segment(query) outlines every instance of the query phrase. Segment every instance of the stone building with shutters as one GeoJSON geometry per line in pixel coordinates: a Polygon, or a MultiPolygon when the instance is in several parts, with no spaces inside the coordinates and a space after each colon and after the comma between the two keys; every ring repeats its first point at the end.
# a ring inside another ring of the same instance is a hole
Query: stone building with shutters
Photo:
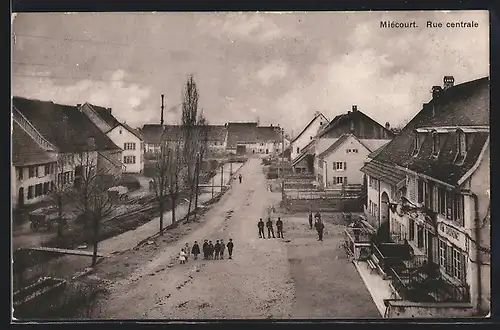
{"type": "Polygon", "coordinates": [[[411,247],[412,253],[425,259],[426,264],[434,266],[439,272],[439,278],[448,285],[446,290],[442,287],[436,288],[432,295],[436,299],[451,301],[466,297],[477,312],[484,314],[490,310],[491,289],[490,284],[490,188],[489,123],[490,119],[489,102],[489,81],[488,77],[455,85],[453,77],[444,77],[444,86],[433,86],[432,98],[402,130],[400,134],[370,160],[361,170],[376,188],[368,191],[368,199],[380,199],[380,206],[375,215],[381,223],[386,222],[388,242],[397,243],[405,242],[411,247]]]}

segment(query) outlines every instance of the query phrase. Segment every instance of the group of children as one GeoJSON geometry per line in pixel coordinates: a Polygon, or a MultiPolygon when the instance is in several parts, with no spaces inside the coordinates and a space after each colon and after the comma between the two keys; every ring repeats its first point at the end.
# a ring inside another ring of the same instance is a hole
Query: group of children
{"type": "MultiPolygon", "coordinates": [[[[223,260],[226,247],[229,255],[229,259],[232,259],[233,248],[234,246],[232,239],[229,239],[229,241],[226,245],[221,238],[221,240],[217,240],[215,244],[211,243],[213,242],[206,239],[205,240],[202,246],[204,260],[223,260]]],[[[187,262],[190,254],[194,255],[193,256],[194,260],[197,260],[198,256],[200,253],[200,248],[196,240],[190,250],[189,245],[190,244],[186,243],[184,248],[181,249],[179,256],[179,260],[182,265],[187,262]]]]}

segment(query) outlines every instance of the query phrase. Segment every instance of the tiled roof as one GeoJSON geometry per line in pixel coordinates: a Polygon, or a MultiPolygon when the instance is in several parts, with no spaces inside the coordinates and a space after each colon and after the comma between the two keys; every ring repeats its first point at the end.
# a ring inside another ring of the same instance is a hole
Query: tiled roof
{"type": "Polygon", "coordinates": [[[360,142],[371,152],[378,150],[387,145],[391,140],[387,139],[359,139],[360,142]]]}
{"type": "Polygon", "coordinates": [[[391,164],[395,164],[426,175],[452,185],[456,185],[461,177],[474,166],[489,135],[488,132],[471,133],[467,138],[468,148],[467,156],[461,166],[453,163],[457,151],[456,136],[454,132],[444,134],[441,143],[440,153],[436,159],[431,157],[432,141],[431,133],[423,140],[420,152],[415,156],[411,156],[414,147],[415,129],[423,127],[465,126],[488,126],[490,121],[489,100],[489,79],[487,77],[454,86],[440,92],[439,97],[432,100],[402,129],[401,133],[388,144],[374,159],[391,164]]]}
{"type": "Polygon", "coordinates": [[[227,148],[236,148],[238,143],[257,143],[257,128],[258,122],[250,122],[248,123],[227,123],[227,135],[228,133],[227,142],[227,148]]]}
{"type": "MultiPolygon", "coordinates": [[[[140,133],[145,143],[155,144],[159,143],[161,139],[162,131],[160,124],[145,124],[142,128],[140,133]]],[[[209,141],[218,141],[222,142],[225,140],[226,132],[226,127],[221,125],[207,125],[206,128],[209,141]]],[[[169,141],[177,141],[183,139],[183,131],[181,125],[164,125],[165,129],[164,138],[169,141]]],[[[201,126],[199,129],[201,130],[201,126]]]]}
{"type": "Polygon", "coordinates": [[[97,114],[112,128],[113,128],[120,124],[120,122],[112,115],[111,110],[104,107],[98,106],[88,103],[87,104],[91,106],[90,107],[94,109],[97,114]]]}
{"type": "Polygon", "coordinates": [[[325,150],[318,155],[319,158],[323,158],[324,156],[329,154],[335,150],[336,149],[352,135],[350,134],[343,134],[343,135],[339,137],[336,141],[325,150]]]}
{"type": "Polygon", "coordinates": [[[42,164],[56,161],[56,155],[45,150],[15,121],[13,121],[12,140],[12,164],[15,166],[24,166],[36,164],[42,164]]]}
{"type": "Polygon", "coordinates": [[[315,140],[312,140],[309,144],[304,147],[299,155],[292,161],[292,165],[295,165],[302,160],[305,156],[309,155],[313,155],[315,154],[316,146],[315,140]]]}
{"type": "Polygon", "coordinates": [[[46,101],[33,100],[19,97],[13,97],[13,105],[47,140],[58,148],[62,152],[72,152],[84,150],[116,150],[120,149],[83,113],[75,106],[56,104],[52,102],[46,101]],[[95,142],[92,148],[88,143],[91,138],[95,142]]]}
{"type": "Polygon", "coordinates": [[[309,126],[313,124],[315,120],[319,117],[323,117],[327,123],[328,121],[328,120],[322,113],[318,111],[308,124],[307,124],[299,134],[294,137],[290,143],[292,143],[296,140],[306,131],[309,126]]]}
{"type": "Polygon", "coordinates": [[[374,177],[377,179],[395,186],[399,183],[406,178],[405,172],[387,164],[380,162],[376,160],[371,160],[363,166],[360,170],[364,173],[374,177]]]}
{"type": "Polygon", "coordinates": [[[281,142],[281,135],[279,132],[279,127],[273,126],[260,126],[258,127],[257,128],[257,140],[260,142],[281,142]]]}
{"type": "Polygon", "coordinates": [[[368,155],[368,158],[372,159],[376,157],[388,143],[387,141],[386,143],[385,143],[381,146],[373,151],[368,155]]]}

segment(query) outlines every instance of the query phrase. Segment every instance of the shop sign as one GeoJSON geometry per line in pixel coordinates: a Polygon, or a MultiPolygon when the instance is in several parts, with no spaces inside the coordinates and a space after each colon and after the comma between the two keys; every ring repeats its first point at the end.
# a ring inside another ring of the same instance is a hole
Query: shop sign
{"type": "Polygon", "coordinates": [[[439,229],[441,233],[442,233],[447,237],[452,239],[458,242],[461,242],[460,238],[462,235],[461,233],[452,227],[449,226],[443,223],[440,223],[439,225],[439,229]]]}

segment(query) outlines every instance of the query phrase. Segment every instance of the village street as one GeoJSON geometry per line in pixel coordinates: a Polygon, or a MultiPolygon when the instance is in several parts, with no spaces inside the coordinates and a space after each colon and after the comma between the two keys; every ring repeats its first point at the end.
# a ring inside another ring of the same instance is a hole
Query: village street
{"type": "Polygon", "coordinates": [[[380,316],[367,290],[353,265],[340,247],[342,226],[335,224],[335,215],[325,217],[326,233],[324,242],[318,242],[315,231],[309,230],[305,215],[284,216],[284,239],[258,239],[257,223],[259,217],[266,217],[270,207],[279,203],[280,194],[269,192],[259,159],[250,159],[240,170],[243,176],[243,184],[233,181],[231,189],[206,214],[202,225],[192,231],[180,240],[165,247],[151,259],[143,256],[141,266],[136,268],[130,275],[111,284],[108,288],[108,295],[99,299],[94,317],[98,318],[153,319],[204,319],[265,318],[283,319],[296,318],[376,318],[380,316]],[[181,266],[176,258],[182,246],[187,242],[191,244],[196,240],[202,245],[204,238],[214,241],[221,238],[227,243],[230,237],[234,242],[234,260],[226,260],[191,260],[181,266]]]}

